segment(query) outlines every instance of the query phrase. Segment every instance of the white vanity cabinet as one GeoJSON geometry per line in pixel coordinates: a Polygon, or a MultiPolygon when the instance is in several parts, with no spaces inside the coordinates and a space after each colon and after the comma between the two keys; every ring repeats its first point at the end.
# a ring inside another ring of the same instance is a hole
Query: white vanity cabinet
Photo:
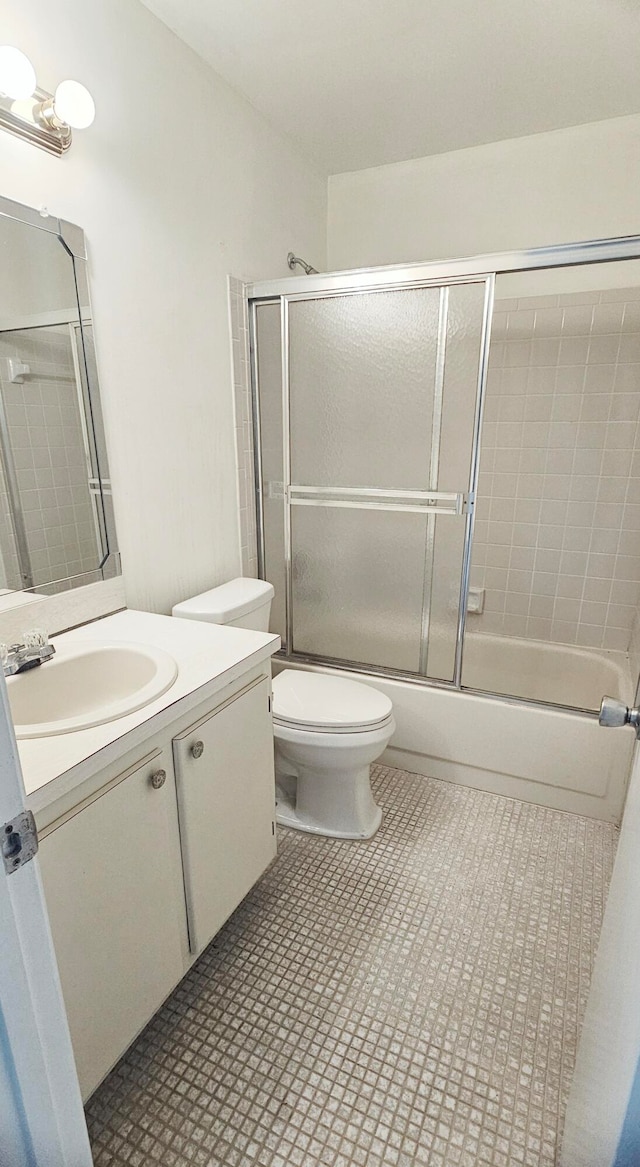
{"type": "Polygon", "coordinates": [[[183,974],[184,918],[180,918],[180,898],[175,879],[180,863],[170,749],[152,752],[143,762],[106,782],[80,805],[58,819],[41,835],[39,854],[42,876],[82,1094],[87,1098],[154,1013],[183,974]]]}
{"type": "Polygon", "coordinates": [[[198,953],[210,941],[276,855],[273,739],[270,706],[270,680],[264,676],[255,679],[214,711],[173,740],[190,944],[191,952],[198,953]]]}
{"type": "Polygon", "coordinates": [[[178,701],[154,734],[151,728],[135,748],[125,739],[118,760],[90,775],[76,790],[68,790],[36,816],[40,842],[40,865],[83,1098],[94,1091],[276,855],[273,739],[270,704],[271,680],[269,664],[251,668],[204,701],[178,701]]]}

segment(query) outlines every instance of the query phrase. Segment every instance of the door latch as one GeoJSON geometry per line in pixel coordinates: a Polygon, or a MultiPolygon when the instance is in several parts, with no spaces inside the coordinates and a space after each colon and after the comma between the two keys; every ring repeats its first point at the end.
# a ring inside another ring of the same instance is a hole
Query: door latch
{"type": "Polygon", "coordinates": [[[640,708],[628,708],[622,701],[605,695],[602,699],[599,715],[599,725],[605,727],[619,727],[630,724],[636,731],[636,736],[640,739],[640,708]]]}
{"type": "Polygon", "coordinates": [[[2,855],[6,873],[11,874],[27,863],[38,852],[38,837],[34,817],[31,811],[27,810],[19,814],[3,825],[1,843],[2,855]]]}

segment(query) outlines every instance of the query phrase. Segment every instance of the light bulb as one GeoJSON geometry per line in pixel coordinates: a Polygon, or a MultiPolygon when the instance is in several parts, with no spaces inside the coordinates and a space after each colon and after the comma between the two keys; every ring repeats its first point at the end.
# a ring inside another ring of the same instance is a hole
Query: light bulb
{"type": "Polygon", "coordinates": [[[26,55],[13,46],[3,45],[0,49],[0,91],[8,97],[17,100],[23,100],[28,98],[33,94],[37,84],[35,70],[26,55]]]}
{"type": "Polygon", "coordinates": [[[64,80],[56,88],[53,105],[55,114],[58,119],[75,129],[84,129],[91,125],[95,116],[95,105],[92,97],[88,90],[79,82],[72,80],[64,80]]]}

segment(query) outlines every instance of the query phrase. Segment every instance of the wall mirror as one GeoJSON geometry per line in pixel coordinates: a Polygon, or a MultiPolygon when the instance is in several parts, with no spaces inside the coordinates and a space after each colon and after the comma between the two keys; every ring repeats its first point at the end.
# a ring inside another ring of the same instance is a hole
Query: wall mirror
{"type": "Polygon", "coordinates": [[[16,593],[52,594],[112,577],[120,572],[94,346],[84,234],[79,227],[0,197],[0,609],[21,598],[16,593]]]}

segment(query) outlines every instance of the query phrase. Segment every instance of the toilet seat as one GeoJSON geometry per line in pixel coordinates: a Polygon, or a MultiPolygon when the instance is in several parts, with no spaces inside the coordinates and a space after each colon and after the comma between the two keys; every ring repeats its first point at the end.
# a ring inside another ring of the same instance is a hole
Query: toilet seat
{"type": "Polygon", "coordinates": [[[385,694],[362,683],[335,676],[294,670],[285,670],[273,680],[273,705],[274,725],[294,730],[331,734],[369,732],[387,726],[392,716],[392,702],[385,694]]]}
{"type": "Polygon", "coordinates": [[[342,839],[370,839],[381,824],[382,812],[374,799],[370,783],[370,764],[381,756],[395,731],[392,702],[385,694],[365,684],[334,675],[288,669],[277,675],[273,683],[273,697],[276,791],[276,819],[282,825],[311,833],[342,839]]]}
{"type": "Polygon", "coordinates": [[[302,733],[319,736],[324,736],[354,734],[365,734],[380,730],[384,730],[393,723],[390,717],[384,721],[368,726],[350,726],[338,729],[304,723],[291,723],[284,720],[274,719],[274,734],[277,738],[279,730],[288,731],[295,733],[302,733]]]}

